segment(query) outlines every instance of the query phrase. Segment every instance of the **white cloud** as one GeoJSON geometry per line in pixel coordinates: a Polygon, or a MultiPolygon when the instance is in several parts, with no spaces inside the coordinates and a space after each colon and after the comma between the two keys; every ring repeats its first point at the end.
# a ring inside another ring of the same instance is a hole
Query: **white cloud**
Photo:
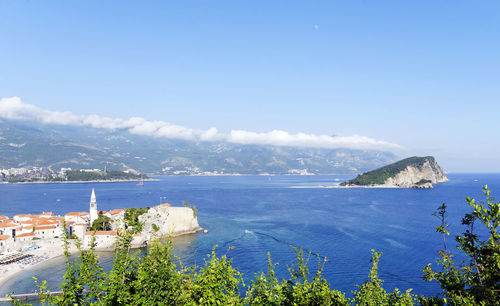
{"type": "Polygon", "coordinates": [[[391,150],[402,148],[398,145],[383,141],[373,139],[368,137],[356,135],[350,136],[335,136],[308,134],[303,133],[291,134],[285,131],[275,130],[265,133],[259,133],[240,130],[232,130],[228,138],[228,141],[242,144],[259,144],[285,146],[299,147],[336,148],[369,149],[391,150]]]}
{"type": "Polygon", "coordinates": [[[402,149],[399,145],[359,135],[345,136],[334,136],[299,133],[291,134],[285,131],[278,130],[262,133],[240,130],[233,130],[228,134],[219,133],[215,127],[205,130],[197,130],[162,121],[149,121],[140,117],[132,117],[128,119],[104,117],[97,115],[77,115],[70,112],[61,112],[45,110],[33,105],[23,103],[19,97],[0,98],[0,117],[9,119],[35,121],[47,124],[82,126],[112,130],[125,129],[132,134],[157,137],[181,139],[199,141],[226,141],[231,143],[265,145],[300,147],[325,148],[333,149],[339,148],[389,150],[402,149]]]}

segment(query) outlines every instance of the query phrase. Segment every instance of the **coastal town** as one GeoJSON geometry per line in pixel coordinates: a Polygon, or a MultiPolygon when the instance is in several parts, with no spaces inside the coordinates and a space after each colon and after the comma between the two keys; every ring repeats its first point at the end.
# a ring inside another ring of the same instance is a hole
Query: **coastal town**
{"type": "Polygon", "coordinates": [[[60,168],[59,170],[55,170],[50,167],[25,167],[0,169],[0,183],[32,183],[41,182],[45,183],[50,182],[70,182],[93,181],[133,181],[149,179],[146,175],[142,174],[136,170],[130,169],[122,171],[102,169],[79,169],[75,170],[71,168],[60,168]]]}
{"type": "MultiPolygon", "coordinates": [[[[63,216],[55,215],[51,212],[44,212],[38,215],[28,214],[19,214],[12,217],[0,216],[0,283],[10,276],[30,266],[54,257],[61,256],[63,252],[62,243],[63,235],[81,242],[83,249],[88,248],[94,238],[95,250],[105,250],[110,251],[114,249],[118,231],[132,228],[127,222],[125,217],[127,209],[119,208],[108,211],[98,210],[96,191],[92,189],[90,198],[89,211],[79,212],[68,212],[63,216]],[[106,220],[106,225],[104,229],[96,225],[96,220],[106,220]]],[[[198,223],[195,207],[174,207],[167,202],[147,209],[138,217],[138,222],[141,226],[141,231],[136,230],[130,247],[137,248],[146,246],[153,237],[174,236],[196,232],[202,229],[198,223]]],[[[76,252],[76,247],[72,246],[71,251],[76,252]]]]}
{"type": "Polygon", "coordinates": [[[40,181],[61,180],[65,180],[65,172],[72,169],[68,168],[62,168],[58,171],[52,169],[48,167],[20,167],[18,168],[10,168],[0,169],[0,182],[21,181],[39,180],[40,181]]]}

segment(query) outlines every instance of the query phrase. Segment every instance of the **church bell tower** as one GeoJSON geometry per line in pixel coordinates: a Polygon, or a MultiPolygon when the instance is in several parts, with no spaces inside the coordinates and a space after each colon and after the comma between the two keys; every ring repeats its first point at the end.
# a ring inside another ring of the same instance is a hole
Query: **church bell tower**
{"type": "Polygon", "coordinates": [[[90,225],[91,227],[93,223],[98,217],[97,204],[94,189],[92,189],[92,191],[90,201],[90,208],[89,212],[90,216],[90,225]]]}

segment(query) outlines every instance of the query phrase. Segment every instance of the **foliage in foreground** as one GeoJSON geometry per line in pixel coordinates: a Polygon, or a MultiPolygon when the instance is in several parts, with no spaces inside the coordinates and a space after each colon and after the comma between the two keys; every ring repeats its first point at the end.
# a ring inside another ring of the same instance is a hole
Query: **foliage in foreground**
{"type": "Polygon", "coordinates": [[[487,200],[478,202],[474,199],[467,197],[466,201],[472,209],[471,213],[466,214],[462,220],[462,224],[466,226],[465,232],[454,237],[458,244],[457,249],[464,253],[468,259],[459,263],[455,263],[454,256],[446,247],[446,236],[448,235],[446,219],[446,204],[441,205],[436,214],[442,222],[435,230],[443,235],[443,250],[439,251],[440,257],[437,261],[442,271],[434,271],[429,263],[424,270],[424,279],[428,281],[435,280],[440,284],[444,294],[443,301],[456,305],[497,305],[500,300],[500,237],[498,230],[500,223],[500,203],[490,196],[491,192],[485,185],[483,191],[487,200]],[[486,227],[489,237],[485,240],[480,240],[477,231],[477,223],[486,227]]]}
{"type": "Polygon", "coordinates": [[[446,219],[446,204],[441,205],[435,215],[440,219],[440,224],[435,230],[443,236],[443,250],[439,251],[440,257],[437,262],[442,271],[434,271],[429,263],[424,270],[424,279],[428,281],[438,281],[443,290],[443,297],[418,297],[409,290],[401,293],[398,289],[386,293],[378,276],[378,264],[381,253],[373,251],[372,264],[367,281],[354,290],[352,299],[346,298],[344,293],[331,288],[322,276],[323,266],[326,260],[318,257],[318,267],[312,276],[309,270],[310,252],[306,256],[302,249],[295,249],[297,263],[288,267],[289,278],[279,281],[275,274],[275,265],[268,254],[268,272],[257,274],[249,286],[243,283],[242,274],[232,266],[232,260],[225,255],[217,256],[215,249],[206,258],[203,266],[187,268],[171,254],[172,242],[153,241],[144,257],[130,252],[131,233],[126,231],[120,232],[112,270],[106,273],[100,265],[92,244],[90,250],[81,250],[81,246],[76,242],[80,252],[77,259],[71,259],[68,251],[69,239],[63,237],[67,268],[61,288],[63,295],[51,296],[45,282],[37,283],[42,303],[59,305],[76,304],[121,305],[263,305],[432,305],[495,305],[500,299],[500,252],[498,228],[500,224],[500,203],[496,203],[485,186],[486,201],[478,204],[474,199],[466,198],[473,211],[465,216],[461,222],[468,228],[462,235],[456,236],[457,248],[467,256],[468,261],[456,264],[451,253],[446,247],[447,226],[446,219]],[[473,228],[478,221],[485,225],[490,237],[482,242],[473,228]],[[241,290],[246,288],[246,293],[242,294],[241,290]]]}

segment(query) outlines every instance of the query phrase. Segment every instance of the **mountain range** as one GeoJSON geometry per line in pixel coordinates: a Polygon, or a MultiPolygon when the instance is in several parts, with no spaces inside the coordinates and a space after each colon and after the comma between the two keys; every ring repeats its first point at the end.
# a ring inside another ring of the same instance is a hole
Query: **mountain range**
{"type": "Polygon", "coordinates": [[[398,159],[393,153],[373,150],[300,148],[293,147],[262,145],[247,145],[218,141],[210,142],[160,138],[149,136],[134,135],[125,130],[112,131],[97,128],[74,126],[49,125],[27,121],[0,119],[0,168],[23,167],[41,167],[83,169],[105,168],[116,170],[133,170],[150,174],[186,175],[215,174],[247,174],[251,175],[268,174],[352,174],[364,172],[390,163],[398,159]]]}

